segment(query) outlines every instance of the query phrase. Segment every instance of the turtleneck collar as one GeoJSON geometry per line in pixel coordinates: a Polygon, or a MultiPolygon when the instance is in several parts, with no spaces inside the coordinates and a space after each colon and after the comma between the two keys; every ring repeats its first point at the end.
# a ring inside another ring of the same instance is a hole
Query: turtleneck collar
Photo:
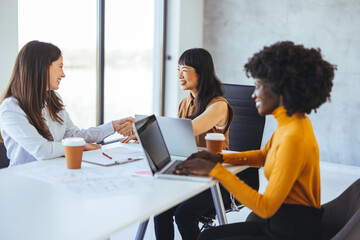
{"type": "Polygon", "coordinates": [[[291,120],[293,119],[302,118],[304,117],[304,114],[302,113],[297,112],[292,115],[293,116],[288,116],[286,112],[288,111],[282,106],[281,106],[277,108],[271,113],[273,114],[279,125],[285,124],[291,120]]]}

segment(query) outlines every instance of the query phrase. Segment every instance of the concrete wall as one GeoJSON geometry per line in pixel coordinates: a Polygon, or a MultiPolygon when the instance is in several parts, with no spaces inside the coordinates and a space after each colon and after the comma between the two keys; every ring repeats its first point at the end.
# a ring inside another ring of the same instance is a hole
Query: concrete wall
{"type": "MultiPolygon", "coordinates": [[[[320,0],[316,1],[308,0],[274,0],[270,1],[264,0],[204,0],[204,47],[210,51],[213,55],[218,76],[223,82],[252,85],[254,80],[246,78],[243,67],[249,57],[266,45],[283,40],[290,40],[308,47],[321,48],[326,60],[338,66],[336,74],[330,103],[325,103],[317,112],[310,115],[320,149],[320,160],[360,166],[360,126],[359,122],[360,114],[360,99],[359,95],[360,87],[360,0],[320,0]]],[[[267,117],[263,144],[269,139],[276,126],[276,121],[271,117],[267,117]]]]}
{"type": "Polygon", "coordinates": [[[9,80],[18,50],[18,17],[17,0],[10,0],[8,1],[4,0],[0,0],[0,62],[0,93],[1,95],[9,80]]]}

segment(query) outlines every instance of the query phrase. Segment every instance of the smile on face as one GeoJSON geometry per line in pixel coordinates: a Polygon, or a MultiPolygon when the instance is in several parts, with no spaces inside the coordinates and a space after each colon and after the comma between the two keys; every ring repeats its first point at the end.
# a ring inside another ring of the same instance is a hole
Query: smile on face
{"type": "Polygon", "coordinates": [[[274,93],[271,88],[271,84],[267,82],[265,82],[259,79],[255,79],[255,89],[252,95],[252,97],[255,101],[258,112],[261,116],[269,115],[270,114],[277,108],[281,105],[280,95],[274,93]]]}
{"type": "Polygon", "coordinates": [[[194,94],[192,95],[196,95],[197,91],[199,75],[197,74],[195,69],[193,67],[184,65],[178,65],[178,70],[177,68],[178,73],[178,77],[180,82],[180,86],[182,90],[189,90],[194,94]]]}
{"type": "Polygon", "coordinates": [[[52,62],[49,68],[49,73],[50,79],[49,81],[50,85],[48,89],[49,90],[55,90],[59,89],[59,87],[61,79],[65,77],[65,74],[63,70],[63,58],[61,55],[56,61],[52,62]]]}

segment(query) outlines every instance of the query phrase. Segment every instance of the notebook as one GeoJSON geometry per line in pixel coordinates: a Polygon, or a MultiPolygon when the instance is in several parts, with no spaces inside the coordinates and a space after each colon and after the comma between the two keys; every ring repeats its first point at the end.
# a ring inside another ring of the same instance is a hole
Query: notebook
{"type": "Polygon", "coordinates": [[[112,166],[116,165],[123,164],[143,159],[143,152],[138,150],[135,150],[131,148],[121,147],[123,148],[108,148],[104,148],[90,151],[84,151],[83,154],[82,160],[85,162],[94,164],[102,166],[112,166]]]}
{"type": "Polygon", "coordinates": [[[138,139],[143,149],[153,175],[160,178],[177,179],[195,181],[202,181],[208,182],[212,180],[212,178],[207,176],[187,175],[179,175],[173,174],[172,169],[186,159],[186,157],[171,157],[159,126],[157,119],[154,115],[152,115],[139,120],[134,123],[134,128],[136,132],[138,139]]]}
{"type": "MultiPolygon", "coordinates": [[[[187,157],[194,153],[198,151],[195,137],[193,129],[191,120],[189,119],[176,118],[166,117],[158,117],[157,115],[156,119],[158,123],[170,155],[174,156],[178,156],[187,157]]],[[[135,115],[135,120],[140,120],[149,116],[147,115],[135,115]]]]}

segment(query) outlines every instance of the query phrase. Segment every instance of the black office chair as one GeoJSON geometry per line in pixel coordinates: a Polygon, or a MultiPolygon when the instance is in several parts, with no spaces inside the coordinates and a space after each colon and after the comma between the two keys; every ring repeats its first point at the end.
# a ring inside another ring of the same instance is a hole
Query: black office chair
{"type": "Polygon", "coordinates": [[[346,239],[360,239],[360,178],[352,184],[341,194],[338,197],[327,203],[322,205],[324,212],[322,218],[323,239],[341,240],[346,239]]]}
{"type": "MultiPolygon", "coordinates": [[[[247,151],[260,149],[262,140],[265,121],[265,117],[259,115],[255,106],[255,102],[251,97],[254,90],[254,86],[227,84],[223,84],[224,93],[224,97],[230,104],[234,111],[234,117],[229,130],[229,149],[235,151],[247,151]]],[[[236,175],[254,189],[258,190],[259,186],[259,179],[258,168],[249,168],[236,175]]],[[[199,220],[203,225],[202,229],[214,226],[215,213],[206,216],[202,216],[199,220]]],[[[234,199],[231,194],[231,206],[225,206],[226,212],[235,211],[239,211],[243,206],[234,199]]]]}
{"type": "Polygon", "coordinates": [[[9,159],[8,159],[6,154],[7,152],[3,142],[0,142],[0,169],[3,168],[5,168],[9,166],[9,159]]]}
{"type": "Polygon", "coordinates": [[[264,127],[265,123],[265,117],[259,115],[255,105],[255,102],[252,98],[252,94],[254,91],[254,86],[239,85],[229,84],[223,84],[224,93],[223,97],[227,100],[234,110],[234,117],[230,127],[229,136],[230,140],[230,144],[229,146],[230,150],[238,151],[242,151],[255,150],[260,149],[262,140],[264,127]]]}
{"type": "MultiPolygon", "coordinates": [[[[360,178],[351,185],[341,194],[337,197],[331,201],[322,205],[324,211],[322,217],[322,224],[323,240],[356,240],[360,239],[360,178]]],[[[247,218],[246,221],[253,221],[260,222],[267,221],[255,215],[252,211],[247,218]]]]}

